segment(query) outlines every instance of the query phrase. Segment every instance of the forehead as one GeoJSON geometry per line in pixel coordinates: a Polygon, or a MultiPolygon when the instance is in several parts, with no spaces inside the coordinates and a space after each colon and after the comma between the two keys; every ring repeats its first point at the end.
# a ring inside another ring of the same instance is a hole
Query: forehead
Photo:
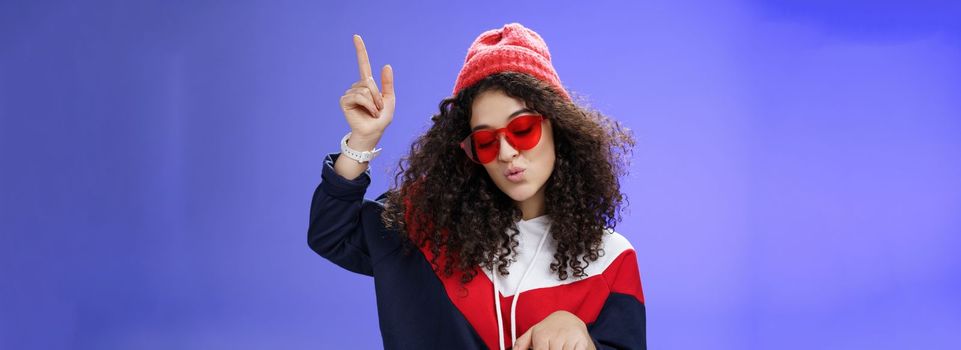
{"type": "Polygon", "coordinates": [[[473,101],[471,109],[471,115],[470,126],[473,127],[477,125],[502,126],[507,124],[509,115],[517,111],[526,108],[527,104],[523,100],[506,95],[503,91],[497,90],[488,90],[477,96],[473,101]]]}

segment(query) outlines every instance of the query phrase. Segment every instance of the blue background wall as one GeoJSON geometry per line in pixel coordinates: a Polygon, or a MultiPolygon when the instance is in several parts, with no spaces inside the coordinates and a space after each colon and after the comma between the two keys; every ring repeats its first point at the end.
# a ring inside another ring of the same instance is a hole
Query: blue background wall
{"type": "Polygon", "coordinates": [[[376,72],[387,62],[394,66],[398,96],[397,113],[382,143],[384,154],[374,162],[369,199],[388,189],[396,163],[451,89],[470,42],[481,32],[516,20],[539,32],[549,44],[563,84],[634,130],[638,140],[630,176],[622,180],[630,202],[625,220],[617,227],[636,247],[648,305],[649,346],[654,349],[944,349],[961,347],[961,7],[958,1],[753,1],[652,1],[595,4],[486,2],[406,3],[289,1],[236,2],[220,1],[3,1],[0,10],[0,349],[235,349],[380,348],[372,279],[344,271],[310,252],[305,240],[310,196],[320,178],[321,160],[349,129],[336,101],[358,75],[350,35],[363,34],[376,72]]]}

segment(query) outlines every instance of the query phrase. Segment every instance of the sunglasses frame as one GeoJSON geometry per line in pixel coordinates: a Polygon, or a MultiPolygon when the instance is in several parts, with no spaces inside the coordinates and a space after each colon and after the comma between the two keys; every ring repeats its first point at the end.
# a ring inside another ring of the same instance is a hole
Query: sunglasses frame
{"type": "Polygon", "coordinates": [[[527,114],[514,119],[503,128],[495,129],[484,129],[473,131],[459,143],[460,148],[466,153],[467,158],[477,164],[486,164],[491,162],[482,163],[471,156],[473,152],[471,140],[477,132],[494,132],[497,140],[497,152],[501,151],[499,150],[500,145],[499,138],[503,134],[511,146],[520,151],[533,148],[540,143],[540,140],[543,136],[543,123],[547,118],[539,114],[527,114]],[[539,120],[531,125],[537,125],[541,128],[539,132],[538,139],[532,147],[522,149],[517,147],[505,133],[511,133],[509,127],[515,122],[524,118],[530,118],[533,117],[539,120]]]}

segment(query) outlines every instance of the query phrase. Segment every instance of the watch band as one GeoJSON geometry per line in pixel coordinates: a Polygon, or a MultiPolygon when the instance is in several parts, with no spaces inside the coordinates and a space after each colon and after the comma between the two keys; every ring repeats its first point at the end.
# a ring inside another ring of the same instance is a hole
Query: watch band
{"type": "Polygon", "coordinates": [[[347,145],[347,141],[353,132],[349,132],[341,139],[341,154],[353,159],[359,163],[367,163],[378,155],[383,148],[376,148],[370,151],[359,151],[352,149],[347,145]]]}

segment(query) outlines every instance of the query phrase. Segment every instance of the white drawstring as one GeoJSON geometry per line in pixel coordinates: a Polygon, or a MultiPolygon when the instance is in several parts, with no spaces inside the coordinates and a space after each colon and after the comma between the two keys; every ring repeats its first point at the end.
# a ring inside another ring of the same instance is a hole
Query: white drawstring
{"type": "MultiPolygon", "coordinates": [[[[511,308],[511,341],[512,347],[516,340],[516,306],[520,295],[519,291],[521,290],[524,280],[535,264],[539,253],[543,246],[549,233],[550,223],[542,236],[532,259],[522,276],[513,294],[513,298],[511,308]]],[[[497,312],[499,344],[501,350],[504,350],[504,338],[502,320],[502,316],[499,297],[497,290],[497,277],[492,266],[491,270],[494,287],[495,308],[497,312]]]]}
{"type": "Polygon", "coordinates": [[[496,262],[491,268],[492,278],[494,285],[493,291],[494,295],[497,318],[498,338],[499,342],[500,350],[505,350],[504,345],[504,338],[502,320],[502,316],[499,297],[497,290],[497,278],[495,272],[494,266],[496,266],[496,262]]]}

